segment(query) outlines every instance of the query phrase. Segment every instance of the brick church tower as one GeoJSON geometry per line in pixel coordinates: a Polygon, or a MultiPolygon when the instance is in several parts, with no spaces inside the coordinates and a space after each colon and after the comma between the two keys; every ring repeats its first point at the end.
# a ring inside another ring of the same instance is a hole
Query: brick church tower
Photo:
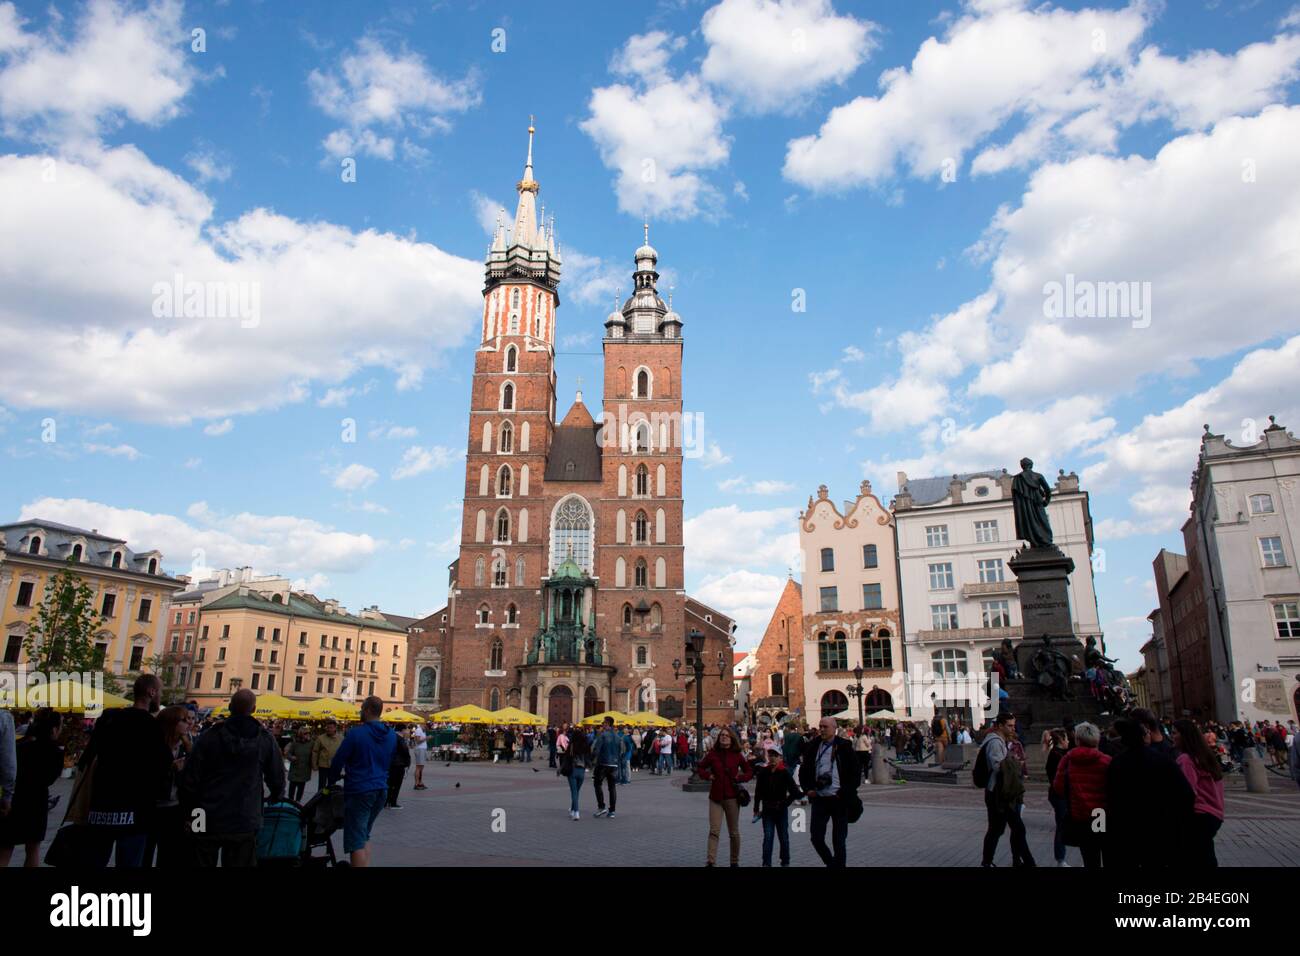
{"type": "Polygon", "coordinates": [[[688,663],[701,651],[711,668],[723,656],[730,685],[729,619],[719,634],[701,634],[687,622],[682,536],[682,320],[657,294],[657,253],[647,241],[636,251],[633,294],[605,321],[603,419],[597,423],[579,394],[562,421],[556,418],[555,346],[561,262],[552,227],[538,220],[530,125],[528,154],[512,228],[499,221],[485,264],[484,312],[472,386],[461,545],[449,606],[453,624],[445,649],[444,707],[472,703],[491,709],[513,705],[561,723],[606,709],[649,710],[674,718],[684,716],[688,663]]]}

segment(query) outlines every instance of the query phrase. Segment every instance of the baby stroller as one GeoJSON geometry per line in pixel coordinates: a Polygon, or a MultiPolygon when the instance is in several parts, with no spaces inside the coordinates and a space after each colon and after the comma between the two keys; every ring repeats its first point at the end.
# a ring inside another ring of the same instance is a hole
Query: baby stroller
{"type": "Polygon", "coordinates": [[[337,859],[330,836],[344,825],[344,791],[340,786],[328,788],[318,792],[301,807],[301,814],[305,835],[301,851],[301,864],[308,866],[350,866],[349,861],[337,859]],[[324,855],[314,855],[313,850],[323,846],[324,855]]]}
{"type": "Polygon", "coordinates": [[[303,817],[304,808],[295,802],[288,800],[279,800],[267,804],[263,810],[263,824],[257,835],[257,862],[259,866],[295,866],[300,864],[304,850],[303,817]]]}

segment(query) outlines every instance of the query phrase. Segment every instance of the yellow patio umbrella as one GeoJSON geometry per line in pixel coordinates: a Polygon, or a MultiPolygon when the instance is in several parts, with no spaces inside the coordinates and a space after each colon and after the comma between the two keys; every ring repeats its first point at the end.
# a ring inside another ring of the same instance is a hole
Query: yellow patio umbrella
{"type": "Polygon", "coordinates": [[[0,707],[8,708],[19,707],[32,710],[46,706],[63,713],[81,713],[87,710],[87,704],[109,709],[133,706],[130,700],[76,680],[66,679],[53,683],[27,687],[17,695],[12,691],[0,692],[0,707]]]}
{"type": "Polygon", "coordinates": [[[616,725],[635,725],[636,722],[633,717],[615,710],[611,710],[592,715],[579,722],[583,725],[598,725],[602,723],[606,717],[611,717],[616,725]]]}
{"type": "MultiPolygon", "coordinates": [[[[275,719],[290,718],[296,715],[298,704],[282,696],[272,693],[257,695],[256,707],[252,715],[258,719],[275,719]]],[[[213,716],[222,717],[229,715],[229,702],[214,709],[213,716]]]]}
{"type": "Polygon", "coordinates": [[[436,722],[482,724],[491,724],[499,722],[491,712],[477,705],[467,704],[433,714],[430,719],[436,722]]]}
{"type": "Polygon", "coordinates": [[[424,719],[418,715],[400,708],[384,712],[381,718],[382,722],[397,723],[423,723],[424,719]]]}
{"type": "Polygon", "coordinates": [[[634,715],[629,715],[629,723],[639,726],[672,727],[676,726],[675,721],[647,711],[648,712],[639,712],[634,715]]]}
{"type": "Polygon", "coordinates": [[[516,707],[507,707],[489,713],[496,723],[512,725],[528,725],[541,726],[545,725],[545,720],[540,716],[526,712],[516,707]]]}
{"type": "Polygon", "coordinates": [[[360,719],[360,709],[358,705],[326,697],[303,703],[294,704],[295,716],[300,715],[299,719],[310,720],[326,720],[330,719],[355,721],[360,719]]]}

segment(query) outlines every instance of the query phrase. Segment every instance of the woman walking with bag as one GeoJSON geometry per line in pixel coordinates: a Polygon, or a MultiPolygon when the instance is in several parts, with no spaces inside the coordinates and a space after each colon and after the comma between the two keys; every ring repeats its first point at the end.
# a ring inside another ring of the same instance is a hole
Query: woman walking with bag
{"type": "Polygon", "coordinates": [[[752,779],[753,769],[741,753],[735,734],[726,726],[719,730],[716,744],[701,761],[697,769],[698,775],[711,783],[709,794],[709,830],[706,866],[715,866],[722,821],[726,819],[730,848],[730,866],[739,866],[740,848],[739,809],[750,802],[748,792],[740,785],[752,779]]]}

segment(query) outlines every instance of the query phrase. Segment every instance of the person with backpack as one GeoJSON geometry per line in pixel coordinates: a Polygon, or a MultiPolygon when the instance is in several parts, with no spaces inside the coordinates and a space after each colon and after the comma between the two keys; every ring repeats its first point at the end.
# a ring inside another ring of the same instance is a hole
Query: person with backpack
{"type": "Polygon", "coordinates": [[[982,867],[994,867],[993,859],[1003,832],[1009,828],[1013,866],[1036,866],[1028,846],[1024,822],[1016,808],[1023,801],[1024,787],[1021,764],[1010,753],[1009,746],[1015,735],[1015,716],[1006,711],[999,713],[992,728],[981,745],[972,776],[974,785],[983,790],[987,817],[987,828],[983,842],[982,867]]]}

